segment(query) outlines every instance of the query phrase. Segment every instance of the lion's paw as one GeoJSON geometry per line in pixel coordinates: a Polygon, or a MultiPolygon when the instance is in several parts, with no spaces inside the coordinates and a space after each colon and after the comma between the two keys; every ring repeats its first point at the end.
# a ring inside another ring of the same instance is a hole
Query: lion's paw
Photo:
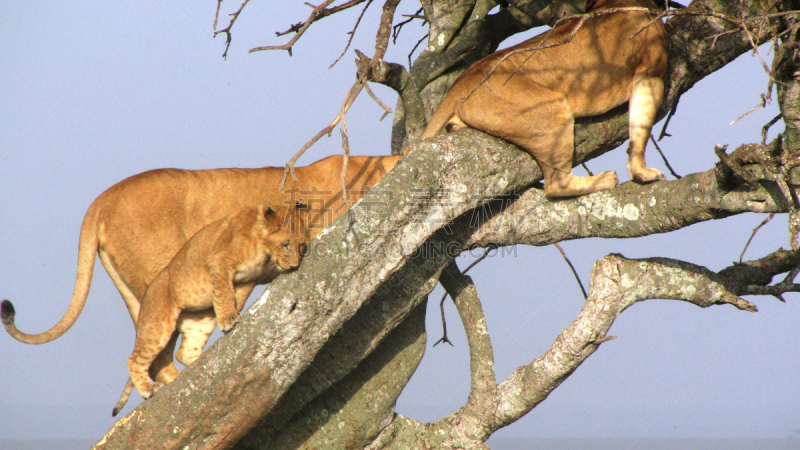
{"type": "Polygon", "coordinates": [[[227,317],[222,318],[218,318],[219,327],[222,332],[226,333],[230,331],[239,321],[241,316],[237,312],[227,317]]]}
{"type": "Polygon", "coordinates": [[[665,175],[661,171],[657,169],[644,167],[635,172],[631,172],[631,179],[635,182],[641,184],[645,184],[665,180],[665,175]]]}

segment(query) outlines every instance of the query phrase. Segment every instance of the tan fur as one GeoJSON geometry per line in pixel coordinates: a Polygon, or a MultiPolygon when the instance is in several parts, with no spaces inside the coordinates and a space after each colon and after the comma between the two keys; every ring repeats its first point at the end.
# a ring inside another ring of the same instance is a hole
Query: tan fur
{"type": "Polygon", "coordinates": [[[198,357],[212,330],[196,330],[197,323],[187,323],[181,313],[212,310],[221,331],[227,332],[238,322],[245,297],[240,293],[252,291],[254,285],[268,283],[280,274],[298,268],[307,239],[304,226],[295,209],[280,208],[274,209],[261,207],[247,207],[239,212],[208,225],[190,239],[150,284],[142,300],[138,318],[135,350],[127,361],[132,381],[143,398],[151,397],[153,389],[149,374],[150,367],[172,340],[176,331],[183,335],[182,346],[196,347],[197,351],[188,356],[183,354],[190,364],[198,357]]]}
{"type": "MultiPolygon", "coordinates": [[[[565,39],[578,23],[574,20],[510,48],[490,55],[471,66],[454,84],[432,117],[421,138],[428,139],[446,128],[451,131],[464,127],[474,128],[511,142],[525,149],[537,160],[544,174],[546,195],[553,197],[577,196],[616,186],[619,182],[615,173],[607,171],[592,177],[574,177],[571,170],[574,147],[574,119],[602,114],[629,101],[630,140],[628,169],[632,179],[642,184],[665,178],[660,171],[645,167],[644,151],[657,110],[662,101],[668,54],[668,39],[662,23],[658,20],[629,40],[631,36],[655,18],[651,13],[629,11],[603,15],[587,20],[568,44],[512,54],[490,73],[491,69],[510,52],[559,42],[565,39]]],[[[586,2],[592,10],[631,7],[664,8],[651,0],[599,0],[586,2]]]]}
{"type": "MultiPolygon", "coordinates": [[[[90,288],[95,257],[97,255],[124,299],[135,324],[137,319],[140,301],[152,279],[165,267],[191,236],[207,225],[244,208],[261,204],[274,206],[293,205],[298,201],[308,205],[311,211],[306,218],[309,236],[315,236],[342,214],[341,182],[342,156],[332,156],[296,170],[298,182],[289,177],[282,192],[278,190],[283,173],[283,168],[191,170],[161,169],[146,172],[127,178],[108,189],[95,200],[86,213],[80,233],[77,281],[68,311],[52,329],[40,334],[25,334],[15,327],[13,306],[4,300],[2,319],[8,333],[21,342],[35,344],[46,343],[59,337],[74,324],[84,305],[90,288]]],[[[356,156],[350,158],[347,171],[348,201],[358,201],[367,190],[376,184],[394,167],[401,156],[372,157],[356,156]]]]}
{"type": "MultiPolygon", "coordinates": [[[[97,255],[124,299],[135,326],[139,315],[140,301],[150,283],[189,239],[205,226],[249,206],[266,205],[293,205],[298,201],[307,204],[311,211],[305,218],[309,239],[319,233],[346,210],[341,199],[341,172],[343,159],[340,155],[326,158],[296,169],[298,182],[288,177],[284,191],[278,190],[283,174],[283,167],[200,170],[158,169],[132,176],[116,184],[98,196],[86,213],[81,229],[79,241],[77,281],[68,310],[54,327],[42,334],[26,334],[17,329],[14,322],[14,307],[9,301],[2,301],[2,321],[8,333],[17,340],[33,344],[46,343],[58,338],[74,324],[83,308],[90,288],[95,260],[97,255]]],[[[383,179],[399,160],[400,156],[369,157],[355,156],[349,160],[346,176],[349,202],[358,201],[367,190],[383,179]]],[[[200,336],[214,328],[216,320],[212,310],[184,312],[183,329],[196,331],[200,336]]],[[[172,362],[173,339],[151,368],[153,378],[164,383],[171,381],[179,372],[172,362]]],[[[182,344],[176,355],[179,361],[187,365],[203,348],[182,344]]],[[[249,296],[251,288],[245,286],[236,291],[243,301],[249,296]]]]}

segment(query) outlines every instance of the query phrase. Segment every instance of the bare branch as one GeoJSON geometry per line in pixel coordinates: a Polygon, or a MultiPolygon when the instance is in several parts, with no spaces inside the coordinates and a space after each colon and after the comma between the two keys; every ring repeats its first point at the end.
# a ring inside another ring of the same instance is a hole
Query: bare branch
{"type": "MultiPolygon", "coordinates": [[[[290,56],[292,55],[292,47],[311,25],[315,21],[319,18],[320,13],[335,0],[325,0],[323,3],[316,7],[314,9],[308,19],[300,27],[293,31],[296,25],[284,34],[294,31],[297,33],[286,44],[275,46],[267,46],[251,48],[248,53],[265,50],[287,50],[290,56]]],[[[280,33],[275,33],[280,36],[280,33]]],[[[355,4],[357,3],[351,2],[351,3],[355,4]]]]}
{"type": "Polygon", "coordinates": [[[433,344],[433,348],[434,347],[441,343],[446,343],[453,346],[452,342],[448,339],[447,335],[446,322],[446,318],[443,305],[449,294],[445,292],[440,300],[439,305],[441,316],[443,331],[443,336],[437,342],[433,344]]]}
{"type": "Polygon", "coordinates": [[[485,317],[477,294],[477,290],[471,279],[459,271],[454,261],[444,269],[440,278],[440,283],[451,295],[461,318],[466,334],[470,352],[471,389],[465,409],[476,410],[492,395],[496,387],[493,351],[485,317]]]}
{"type": "Polygon", "coordinates": [[[758,226],[753,229],[752,233],[746,243],[740,255],[739,262],[741,263],[744,255],[752,240],[757,232],[765,225],[775,217],[775,213],[771,213],[765,220],[761,222],[758,226]]]}
{"type": "Polygon", "coordinates": [[[346,175],[349,159],[349,142],[347,134],[346,121],[346,115],[342,113],[342,118],[340,130],[342,139],[343,161],[341,175],[342,197],[342,207],[349,208],[350,202],[347,197],[346,180],[346,175]]]}
{"type": "Polygon", "coordinates": [[[346,53],[354,37],[356,31],[366,11],[372,2],[374,0],[368,0],[367,3],[362,10],[352,30],[348,33],[350,36],[347,43],[345,48],[340,55],[329,67],[329,69],[333,67],[346,53]]]}
{"type": "Polygon", "coordinates": [[[679,101],[679,97],[675,97],[672,104],[669,107],[668,113],[663,125],[661,131],[659,135],[658,141],[660,141],[665,137],[672,136],[666,131],[671,119],[674,115],[677,109],[679,101]]]}
{"type": "Polygon", "coordinates": [[[409,18],[394,25],[392,31],[392,40],[395,44],[401,30],[405,25],[409,23],[415,19],[420,19],[423,21],[422,25],[427,24],[427,19],[424,14],[424,8],[421,7],[415,14],[411,15],[405,15],[403,16],[409,18]]]}
{"type": "Polygon", "coordinates": [[[221,6],[223,0],[217,0],[217,5],[216,9],[215,16],[212,29],[216,31],[218,19],[221,6]]]}
{"type": "MultiPolygon", "coordinates": [[[[390,108],[375,95],[369,86],[365,79],[362,78],[362,83],[369,96],[382,108],[384,109],[384,113],[379,119],[381,122],[386,116],[392,112],[391,108],[390,108]]],[[[363,75],[360,71],[359,76],[363,75]]]]}
{"type": "MultiPolygon", "coordinates": [[[[481,223],[470,225],[469,220],[457,221],[453,228],[456,233],[467,233],[466,248],[493,244],[503,246],[523,243],[528,245],[543,246],[566,240],[590,237],[605,237],[628,238],[672,231],[699,222],[745,212],[767,213],[788,211],[789,207],[775,184],[764,181],[756,184],[756,188],[742,187],[735,183],[728,185],[718,180],[717,168],[706,172],[687,175],[678,180],[642,185],[626,183],[614,189],[595,193],[579,198],[562,200],[555,205],[546,198],[542,190],[533,188],[525,191],[506,209],[491,207],[494,214],[481,223]],[[603,208],[608,202],[619,206],[613,212],[603,208]]],[[[768,180],[773,177],[762,169],[746,165],[742,169],[744,174],[761,172],[761,178],[768,180]]],[[[747,154],[734,152],[735,158],[747,154]]]]}
{"type": "Polygon", "coordinates": [[[567,263],[571,270],[580,288],[585,300],[587,297],[587,293],[582,283],[578,274],[573,265],[562,248],[559,243],[554,243],[554,245],[559,251],[564,259],[567,263]]]}
{"type": "Polygon", "coordinates": [[[409,144],[413,144],[418,140],[414,139],[422,132],[426,124],[424,106],[418,88],[406,70],[402,65],[381,60],[376,66],[369,70],[371,60],[357,50],[359,59],[356,63],[359,68],[359,73],[369,73],[369,81],[377,82],[391,88],[397,92],[403,105],[404,111],[406,133],[409,137],[409,144]]]}
{"type": "MultiPolygon", "coordinates": [[[[226,47],[224,52],[222,56],[225,60],[232,40],[231,29],[240,14],[246,5],[250,0],[244,0],[244,1],[238,10],[234,13],[230,14],[231,18],[229,25],[225,29],[214,32],[214,37],[220,33],[226,33],[226,47]]],[[[222,1],[223,0],[218,0],[217,9],[216,16],[215,14],[214,28],[216,31],[217,18],[222,1]]]]}
{"type": "Polygon", "coordinates": [[[756,110],[760,108],[764,108],[769,103],[767,98],[766,95],[762,94],[761,97],[762,101],[758,104],[731,122],[730,125],[733,125],[740,120],[750,114],[756,110]]]}
{"type": "MultiPolygon", "coordinates": [[[[439,303],[442,321],[443,333],[443,337],[432,346],[434,347],[440,343],[447,343],[453,346],[452,342],[447,338],[446,319],[443,305],[448,295],[454,298],[451,292],[445,287],[446,292],[443,295],[439,303]]],[[[483,254],[473,262],[462,272],[460,274],[464,275],[472,268],[482,261],[488,256],[489,252],[497,248],[489,245],[483,254]]],[[[456,267],[454,261],[452,265],[456,267]]]]}
{"type": "Polygon", "coordinates": [[[771,120],[766,124],[764,126],[762,129],[762,145],[766,145],[766,141],[768,133],[769,128],[782,118],[782,114],[778,114],[771,120]]]}
{"type": "Polygon", "coordinates": [[[754,312],[756,307],[728,290],[719,280],[716,274],[700,266],[680,261],[658,258],[630,260],[618,255],[610,255],[596,262],[593,269],[589,296],[579,315],[558,337],[548,351],[528,365],[519,368],[498,386],[497,412],[488,428],[492,430],[513,422],[541,402],[588,357],[597,350],[599,344],[608,340],[607,332],[619,314],[634,303],[650,299],[670,299],[687,301],[703,308],[720,304],[730,304],[742,310],[754,312]]]}
{"type": "Polygon", "coordinates": [[[676,173],[669,163],[666,157],[654,138],[652,134],[651,133],[650,138],[650,139],[653,144],[658,152],[661,156],[666,166],[672,175],[677,179],[683,178],[681,176],[676,173]]]}
{"type": "MultiPolygon", "coordinates": [[[[355,83],[351,88],[341,107],[340,112],[329,125],[319,132],[310,140],[287,162],[279,189],[283,189],[288,174],[291,173],[293,180],[297,181],[296,175],[294,170],[296,162],[305,151],[325,134],[330,134],[335,126],[342,120],[365,85],[364,80],[369,78],[369,73],[364,73],[364,71],[371,71],[383,57],[387,49],[391,30],[391,26],[395,10],[400,0],[387,0],[383,7],[383,11],[376,39],[376,48],[375,53],[366,69],[360,70],[355,83]]],[[[343,174],[346,170],[346,163],[343,167],[343,174]]],[[[343,192],[347,189],[343,182],[343,192]]]]}

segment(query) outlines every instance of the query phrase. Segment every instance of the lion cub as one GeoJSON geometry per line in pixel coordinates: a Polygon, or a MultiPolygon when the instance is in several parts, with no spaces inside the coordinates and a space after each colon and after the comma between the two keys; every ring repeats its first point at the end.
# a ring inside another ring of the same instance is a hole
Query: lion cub
{"type": "MultiPolygon", "coordinates": [[[[155,359],[169,343],[176,329],[184,335],[181,349],[193,347],[186,344],[187,330],[182,329],[181,313],[213,309],[220,329],[226,333],[237,323],[245,298],[239,298],[239,291],[250,291],[253,285],[268,283],[279,275],[298,267],[307,241],[304,225],[296,209],[260,207],[247,208],[208,225],[190,239],[150,284],[143,298],[136,328],[136,342],[134,350],[127,363],[132,381],[143,399],[149,398],[155,390],[148,371],[155,359]]],[[[199,346],[200,352],[205,344],[204,340],[199,346]]]]}

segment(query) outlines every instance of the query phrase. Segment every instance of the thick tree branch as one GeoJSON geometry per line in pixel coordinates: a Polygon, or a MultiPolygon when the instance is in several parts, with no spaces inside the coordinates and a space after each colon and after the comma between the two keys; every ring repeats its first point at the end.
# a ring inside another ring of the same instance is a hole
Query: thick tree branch
{"type": "Polygon", "coordinates": [[[454,302],[461,318],[466,334],[470,352],[471,388],[467,403],[464,408],[465,412],[469,414],[476,410],[482,409],[487,399],[491,398],[496,386],[493,351],[489,333],[476,287],[469,276],[462,274],[454,261],[444,269],[440,280],[441,284],[450,295],[454,302]]]}
{"type": "Polygon", "coordinates": [[[353,208],[353,223],[348,225],[346,215],[314,240],[328,252],[314,251],[307,255],[298,272],[277,279],[230,333],[221,339],[175,380],[125,418],[125,425],[113,428],[98,447],[110,448],[123,443],[145,447],[156,442],[166,448],[180,448],[187,445],[199,448],[227,447],[236,442],[272,410],[291,385],[308,366],[327,340],[367,301],[414,256],[414,251],[442,226],[468,210],[496,196],[524,186],[533,178],[535,162],[509,145],[487,152],[498,141],[479,133],[464,134],[446,140],[423,143],[396,166],[392,173],[353,208]],[[369,201],[385,202],[389,216],[382,219],[368,216],[369,201]],[[377,197],[380,190],[392,192],[394,197],[388,201],[377,197]],[[379,225],[385,227],[386,233],[380,233],[379,225]]]}
{"type": "Polygon", "coordinates": [[[466,243],[468,247],[496,245],[501,246],[521,243],[538,246],[574,239],[590,237],[636,237],[673,231],[703,221],[722,218],[745,212],[767,213],[776,212],[788,212],[789,207],[774,182],[765,181],[752,188],[745,185],[731,190],[718,184],[716,168],[706,172],[688,175],[679,180],[665,181],[643,186],[628,182],[616,189],[599,192],[582,197],[554,202],[547,199],[541,189],[528,189],[516,199],[509,198],[488,204],[456,222],[453,228],[458,232],[467,232],[470,236],[466,243]]]}
{"type": "Polygon", "coordinates": [[[701,307],[719,304],[731,304],[742,310],[755,311],[755,306],[737,296],[720,283],[716,274],[702,267],[680,261],[658,258],[639,260],[629,260],[619,255],[610,255],[596,262],[593,269],[589,296],[577,319],[561,333],[548,351],[528,365],[519,368],[498,386],[498,410],[493,422],[487,426],[488,432],[513,422],[541,402],[589,356],[599,347],[617,316],[627,308],[637,302],[650,299],[670,299],[687,301],[701,307]]]}
{"type": "Polygon", "coordinates": [[[547,352],[527,366],[521,366],[496,388],[485,393],[485,407],[465,415],[466,408],[427,426],[399,415],[383,432],[380,445],[374,445],[369,448],[485,448],[483,441],[496,429],[514,422],[542,401],[604,342],[614,338],[607,334],[616,317],[633,304],[647,299],[670,299],[686,301],[704,308],[712,305],[729,304],[746,311],[756,311],[756,306],[738,297],[748,292],[748,287],[765,282],[789,267],[797,267],[800,251],[789,252],[779,251],[767,257],[731,267],[717,273],[690,263],[663,258],[631,260],[618,255],[610,255],[598,261],[593,268],[589,296],[577,319],[561,333],[547,352]],[[738,275],[732,278],[732,271],[738,275]]]}
{"type": "Polygon", "coordinates": [[[425,320],[426,303],[422,302],[415,309],[381,344],[379,348],[363,361],[351,374],[316,398],[297,415],[288,425],[284,426],[273,440],[255,445],[250,439],[237,444],[236,449],[254,448],[362,448],[368,445],[373,439],[393,418],[396,400],[423,357],[426,345],[425,320]]]}
{"type": "MultiPolygon", "coordinates": [[[[387,203],[388,217],[370,218],[366,202],[385,201],[372,192],[353,208],[353,223],[344,215],[327,233],[316,238],[316,245],[326,246],[329,252],[309,255],[296,273],[278,279],[229,335],[222,338],[171,384],[143,404],[111,430],[99,447],[130,446],[148,447],[151,442],[166,448],[198,448],[229,447],[273,410],[324,345],[364,304],[388,297],[377,297],[389,279],[417,274],[417,281],[405,288],[415,291],[453,259],[449,256],[432,257],[419,264],[410,264],[414,251],[435,242],[463,248],[470,236],[463,231],[451,236],[435,230],[455,219],[469,221],[467,212],[501,195],[517,192],[540,177],[534,161],[511,146],[477,132],[468,131],[417,145],[377,189],[394,195],[387,203]],[[375,231],[380,224],[384,233],[375,231]]],[[[749,41],[732,32],[717,39],[717,48],[695,57],[690,51],[719,29],[707,29],[698,18],[675,18],[693,26],[672,28],[687,49],[669,75],[672,85],[686,88],[749,49],[749,41]]],[[[622,108],[605,116],[585,121],[576,128],[578,146],[576,162],[611,149],[627,137],[626,116],[622,108]]],[[[748,15],[769,7],[766,1],[742,12],[748,15]]],[[[394,423],[406,423],[409,430],[419,429],[411,420],[399,418],[394,423]]],[[[733,2],[732,9],[745,3],[733,2]]],[[[715,217],[710,213],[703,220],[715,217]]]]}
{"type": "Polygon", "coordinates": [[[427,295],[437,284],[441,267],[430,261],[417,258],[412,261],[409,268],[404,270],[381,287],[368,304],[363,307],[329,340],[315,357],[311,364],[290,388],[273,411],[268,414],[253,431],[242,440],[236,448],[269,448],[272,441],[306,404],[344,378],[381,343],[383,338],[409,315],[411,310],[425,301],[427,295]]]}

